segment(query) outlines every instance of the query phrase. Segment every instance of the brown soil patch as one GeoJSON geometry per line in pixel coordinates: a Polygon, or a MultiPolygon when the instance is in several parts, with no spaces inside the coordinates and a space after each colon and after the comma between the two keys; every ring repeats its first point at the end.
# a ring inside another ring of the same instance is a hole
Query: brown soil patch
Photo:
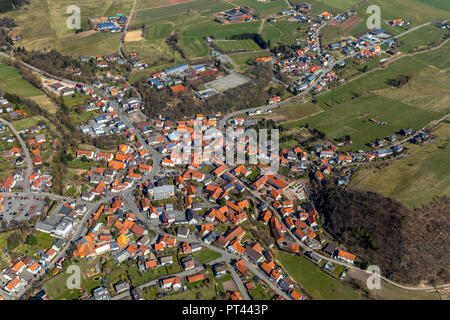
{"type": "Polygon", "coordinates": [[[136,30],[130,31],[127,32],[124,40],[126,41],[124,42],[135,42],[143,40],[142,34],[142,30],[140,29],[136,30]]]}
{"type": "Polygon", "coordinates": [[[230,281],[226,281],[222,283],[223,289],[226,291],[231,291],[229,292],[237,291],[236,285],[235,284],[233,280],[228,280],[230,281]]]}

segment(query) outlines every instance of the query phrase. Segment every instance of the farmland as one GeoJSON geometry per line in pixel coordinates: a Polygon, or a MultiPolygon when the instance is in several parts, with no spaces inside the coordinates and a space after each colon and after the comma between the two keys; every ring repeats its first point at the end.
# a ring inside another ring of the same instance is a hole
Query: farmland
{"type": "Polygon", "coordinates": [[[284,10],[288,10],[289,8],[285,0],[277,0],[270,2],[259,2],[255,0],[234,0],[233,3],[240,6],[247,6],[254,9],[254,14],[259,17],[264,17],[279,13],[279,12],[284,10]]]}
{"type": "MultiPolygon", "coordinates": [[[[67,20],[70,15],[66,13],[68,6],[74,3],[68,0],[56,1],[35,0],[21,10],[8,12],[6,16],[13,18],[18,26],[17,30],[23,37],[19,44],[27,49],[41,49],[58,48],[63,49],[69,45],[60,43],[63,37],[75,34],[74,30],[68,29],[66,23],[67,20]]],[[[117,0],[102,0],[93,2],[86,0],[80,0],[76,5],[80,7],[81,17],[81,29],[86,30],[88,23],[88,18],[105,16],[122,13],[127,14],[131,10],[132,0],[121,1],[117,0]]],[[[90,37],[85,38],[91,46],[96,47],[101,47],[108,44],[102,37],[90,37]]],[[[114,35],[107,33],[111,38],[114,42],[114,35]]],[[[68,47],[75,48],[76,44],[68,47]]]]}
{"type": "Polygon", "coordinates": [[[376,169],[368,168],[360,169],[352,181],[350,186],[360,189],[373,191],[398,200],[411,208],[415,208],[430,202],[434,197],[443,196],[450,196],[450,178],[447,173],[450,172],[450,124],[442,122],[432,134],[438,136],[435,140],[422,147],[421,146],[407,144],[409,157],[396,161],[383,169],[376,169]]]}

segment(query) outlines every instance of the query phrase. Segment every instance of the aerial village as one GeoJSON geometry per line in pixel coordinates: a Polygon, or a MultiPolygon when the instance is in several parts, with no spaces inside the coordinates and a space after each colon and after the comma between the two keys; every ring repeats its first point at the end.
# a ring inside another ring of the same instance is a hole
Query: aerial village
{"type": "MultiPolygon", "coordinates": [[[[136,268],[140,274],[155,273],[163,276],[135,286],[123,279],[112,283],[106,282],[89,292],[82,288],[76,288],[85,299],[107,300],[123,298],[144,299],[151,287],[157,297],[176,294],[199,285],[210,287],[213,279],[223,284],[224,297],[242,301],[262,286],[275,299],[301,300],[307,298],[301,287],[291,282],[281,266],[276,264],[272,249],[303,255],[316,264],[331,272],[338,263],[359,264],[358,257],[335,244],[319,225],[320,215],[309,196],[310,183],[321,183],[325,176],[333,177],[337,185],[347,185],[351,176],[350,168],[353,164],[405,156],[404,142],[413,140],[418,144],[433,138],[426,132],[416,132],[410,128],[403,129],[400,136],[381,137],[372,143],[373,151],[341,152],[339,148],[352,143],[351,139],[338,144],[314,144],[307,150],[299,147],[281,149],[278,156],[267,154],[267,150],[258,150],[258,159],[273,160],[296,174],[294,178],[273,171],[265,163],[227,165],[224,159],[207,156],[185,159],[173,150],[183,143],[187,131],[193,147],[216,141],[215,149],[233,150],[234,146],[224,144],[220,138],[227,128],[252,128],[259,122],[251,117],[272,111],[262,108],[256,108],[240,115],[228,117],[218,112],[208,115],[198,114],[187,120],[170,119],[161,115],[155,120],[144,115],[141,99],[131,94],[131,88],[111,66],[129,64],[136,69],[148,67],[133,52],[127,61],[113,55],[80,58],[82,64],[93,60],[105,76],[91,84],[77,84],[43,78],[44,87],[57,95],[66,96],[84,95],[81,113],[89,115],[76,123],[82,134],[92,137],[120,136],[125,141],[116,145],[113,152],[96,148],[81,148],[76,151],[74,159],[93,165],[82,171],[84,189],[77,198],[51,195],[53,177],[49,167],[44,165],[51,156],[51,149],[60,142],[50,134],[49,128],[43,123],[28,127],[15,134],[6,123],[0,122],[0,136],[7,147],[2,149],[2,156],[11,173],[0,181],[0,218],[7,221],[39,218],[34,228],[53,237],[54,241],[46,249],[22,255],[0,272],[1,292],[18,297],[31,287],[33,281],[46,275],[57,276],[70,262],[77,263],[103,257],[116,268],[136,268]],[[215,257],[205,262],[198,257],[209,255],[215,257]],[[323,260],[321,256],[331,257],[337,264],[323,260]],[[50,212],[45,196],[53,202],[50,212]],[[264,229],[270,238],[260,236],[264,229]],[[313,179],[309,181],[308,172],[312,173],[313,179]]],[[[327,50],[319,48],[317,29],[320,24],[334,18],[338,23],[355,14],[352,10],[336,17],[324,11],[317,17],[306,16],[311,5],[306,3],[293,10],[274,15],[269,22],[276,23],[276,16],[289,15],[292,20],[309,23],[308,39],[292,45],[292,54],[280,53],[255,59],[255,64],[271,64],[274,69],[293,80],[289,87],[294,94],[309,90],[318,92],[327,87],[327,83],[339,81],[331,65],[338,60],[332,53],[337,50],[345,56],[357,59],[370,59],[380,52],[380,44],[392,45],[391,35],[378,28],[357,39],[346,39],[329,45],[327,50]]],[[[203,77],[206,89],[191,93],[199,99],[206,99],[245,82],[235,81],[239,76],[228,70],[219,71],[214,64],[180,64],[152,74],[147,83],[156,91],[168,86],[175,93],[186,91],[190,80],[203,77]]],[[[250,21],[256,18],[244,7],[217,14],[216,20],[224,24],[250,21]]],[[[8,120],[27,116],[18,104],[0,96],[0,113],[8,120]]],[[[127,17],[119,15],[91,22],[101,31],[119,32],[127,17]]],[[[281,97],[273,96],[266,102],[268,107],[281,103],[281,97]]],[[[392,21],[392,26],[407,23],[400,19],[392,21]]],[[[244,151],[247,156],[254,155],[247,146],[244,151]]],[[[345,279],[345,268],[338,276],[345,279]]],[[[384,125],[381,121],[370,119],[378,125],[384,125]]]]}

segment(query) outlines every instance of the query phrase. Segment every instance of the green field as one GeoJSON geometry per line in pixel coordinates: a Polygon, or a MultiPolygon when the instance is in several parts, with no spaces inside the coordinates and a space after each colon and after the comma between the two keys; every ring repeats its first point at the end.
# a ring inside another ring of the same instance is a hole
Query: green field
{"type": "Polygon", "coordinates": [[[336,280],[319,269],[320,268],[305,258],[295,255],[279,251],[274,251],[283,268],[300,286],[309,295],[315,300],[359,300],[364,298],[355,291],[350,284],[336,280]]]}
{"type": "Polygon", "coordinates": [[[259,50],[261,51],[250,52],[231,54],[230,56],[233,61],[238,65],[238,71],[240,72],[244,72],[248,69],[253,65],[254,65],[256,59],[262,57],[267,57],[271,55],[270,51],[264,50],[259,50]]]}
{"type": "Polygon", "coordinates": [[[32,85],[26,80],[22,76],[17,69],[4,63],[0,63],[0,88],[2,91],[18,95],[18,96],[32,100],[38,104],[44,109],[51,113],[55,113],[57,107],[43,92],[32,85]]]}
{"type": "Polygon", "coordinates": [[[355,188],[374,191],[395,199],[401,202],[411,208],[415,208],[430,202],[433,198],[445,195],[450,197],[450,177],[447,172],[450,172],[450,125],[447,123],[443,123],[432,134],[438,136],[436,140],[422,147],[415,145],[407,144],[408,150],[408,157],[396,161],[390,165],[382,169],[361,168],[351,182],[351,186],[355,188]]]}
{"type": "Polygon", "coordinates": [[[228,51],[233,51],[254,50],[260,50],[261,48],[254,41],[249,39],[250,40],[215,40],[214,43],[219,49],[219,50],[228,51]]]}
{"type": "Polygon", "coordinates": [[[206,249],[206,248],[199,251],[193,253],[192,255],[198,259],[200,263],[205,264],[217,259],[218,258],[222,255],[221,254],[217,252],[210,249],[206,249]]]}
{"type": "Polygon", "coordinates": [[[120,33],[98,32],[91,35],[82,38],[60,41],[55,45],[56,49],[63,54],[77,57],[78,56],[86,56],[105,55],[114,53],[118,52],[119,45],[122,34],[120,33]]]}
{"type": "Polygon", "coordinates": [[[288,21],[284,20],[281,20],[275,23],[271,23],[265,22],[262,30],[261,34],[266,41],[270,41],[272,46],[279,44],[291,44],[297,39],[301,39],[305,37],[301,35],[308,29],[308,25],[303,23],[293,22],[288,21]]]}

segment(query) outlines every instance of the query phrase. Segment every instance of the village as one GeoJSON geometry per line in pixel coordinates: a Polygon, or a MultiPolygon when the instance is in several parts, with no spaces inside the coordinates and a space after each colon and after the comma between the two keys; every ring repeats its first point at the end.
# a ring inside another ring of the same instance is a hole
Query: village
{"type": "MultiPolygon", "coordinates": [[[[150,67],[135,53],[79,57],[80,64],[95,64],[100,76],[89,83],[68,80],[42,73],[39,77],[43,90],[76,105],[76,110],[67,113],[84,140],[75,148],[67,148],[60,162],[76,171],[76,177],[62,194],[55,191],[54,151],[62,142],[54,133],[54,127],[44,120],[16,131],[12,122],[29,118],[27,105],[0,95],[0,129],[2,161],[2,176],[0,182],[0,221],[13,225],[28,221],[34,221],[33,232],[51,240],[44,247],[15,255],[0,274],[0,299],[18,299],[27,293],[39,299],[68,298],[95,300],[147,299],[186,296],[191,299],[219,297],[224,300],[272,299],[277,300],[305,300],[311,298],[301,284],[294,282],[276,256],[281,252],[303,257],[334,279],[345,281],[348,268],[360,268],[366,262],[332,237],[323,227],[311,193],[314,186],[320,186],[328,180],[345,189],[358,167],[373,163],[385,164],[408,156],[407,143],[422,146],[436,138],[426,128],[415,130],[409,127],[367,143],[366,150],[348,151],[353,142],[350,136],[343,137],[340,142],[325,139],[300,147],[282,147],[277,154],[271,152],[272,140],[255,151],[249,147],[250,137],[244,135],[231,144],[225,138],[227,130],[253,129],[263,123],[261,115],[270,115],[290,99],[317,96],[345,83],[337,70],[349,61],[362,64],[396,50],[394,35],[380,28],[371,30],[358,37],[345,38],[323,48],[319,33],[322,26],[331,21],[340,23],[358,13],[353,9],[336,16],[324,11],[314,18],[309,13],[312,4],[305,3],[262,19],[246,6],[214,14],[215,23],[227,25],[263,19],[274,24],[283,16],[293,23],[307,23],[306,38],[271,54],[253,59],[253,66],[270,66],[278,82],[290,93],[287,99],[273,94],[264,105],[225,114],[219,111],[176,120],[159,113],[156,119],[146,116],[142,97],[119,72],[125,68],[142,71],[150,67]],[[85,273],[79,288],[67,289],[61,285],[69,265],[83,266],[85,273]],[[224,155],[242,152],[244,159],[255,158],[258,164],[230,163],[224,155]],[[46,285],[33,285],[58,282],[60,287],[49,295],[46,285]],[[274,161],[280,169],[275,171],[270,165],[274,161]],[[200,147],[201,153],[190,153],[200,147]]],[[[188,93],[200,102],[253,81],[224,62],[229,57],[212,45],[209,62],[176,64],[151,73],[145,82],[149,90],[169,89],[173,95],[188,93]],[[191,84],[199,81],[201,89],[191,84]]],[[[90,27],[103,32],[122,32],[127,20],[126,16],[117,15],[89,20],[90,27]]],[[[368,118],[365,123],[372,126],[387,125],[383,119],[368,118]]],[[[389,22],[391,26],[406,26],[408,22],[398,18],[389,22]]],[[[74,75],[81,75],[80,68],[67,68],[74,75]]],[[[208,37],[204,40],[213,45],[215,39],[208,37]]]]}

